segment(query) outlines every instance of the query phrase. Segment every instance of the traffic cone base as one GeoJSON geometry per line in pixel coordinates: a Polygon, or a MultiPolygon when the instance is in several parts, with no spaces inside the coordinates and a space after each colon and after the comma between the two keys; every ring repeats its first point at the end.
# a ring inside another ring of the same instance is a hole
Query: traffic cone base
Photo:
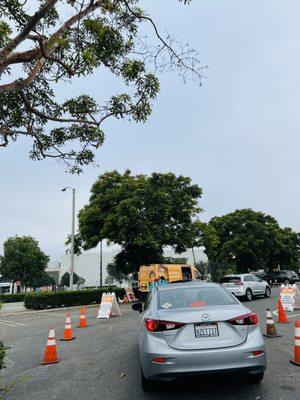
{"type": "Polygon", "coordinates": [[[281,337],[283,336],[278,334],[272,335],[263,334],[264,337],[272,338],[281,337]]]}
{"type": "Polygon", "coordinates": [[[65,338],[61,338],[60,341],[70,341],[76,339],[75,335],[74,337],[66,339],[65,338]]]}
{"type": "Polygon", "coordinates": [[[81,328],[85,328],[91,326],[87,324],[83,326],[78,325],[75,327],[81,328]]]}
{"type": "Polygon", "coordinates": [[[296,362],[292,360],[290,360],[291,365],[292,364],[300,367],[300,363],[296,362]]]}
{"type": "Polygon", "coordinates": [[[61,360],[57,358],[57,360],[55,361],[44,362],[44,360],[41,364],[41,365],[45,365],[59,363],[60,361],[61,360]]]}

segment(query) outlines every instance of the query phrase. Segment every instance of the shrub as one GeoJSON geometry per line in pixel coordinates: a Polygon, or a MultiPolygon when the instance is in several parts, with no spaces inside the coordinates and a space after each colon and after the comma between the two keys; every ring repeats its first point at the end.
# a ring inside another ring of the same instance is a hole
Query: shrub
{"type": "Polygon", "coordinates": [[[125,290],[122,288],[106,288],[99,289],[83,290],[74,291],[58,292],[44,292],[36,293],[32,292],[26,294],[24,301],[25,307],[29,309],[33,309],[37,310],[50,308],[54,308],[75,306],[93,304],[99,304],[103,292],[108,292],[112,291],[116,293],[116,297],[122,298],[125,294],[125,290]]]}
{"type": "Polygon", "coordinates": [[[19,302],[24,301],[25,293],[17,293],[15,294],[0,294],[0,302],[4,303],[19,302]]]}
{"type": "Polygon", "coordinates": [[[0,343],[0,370],[4,367],[4,363],[5,351],[4,344],[1,340],[0,343]]]}

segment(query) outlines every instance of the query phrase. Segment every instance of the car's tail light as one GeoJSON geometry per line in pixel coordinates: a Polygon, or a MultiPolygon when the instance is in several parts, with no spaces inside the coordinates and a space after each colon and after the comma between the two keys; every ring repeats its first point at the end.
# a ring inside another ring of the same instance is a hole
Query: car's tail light
{"type": "Polygon", "coordinates": [[[257,351],[253,351],[252,354],[254,357],[260,356],[264,354],[264,351],[260,350],[255,350],[257,351]]]}
{"type": "Polygon", "coordinates": [[[155,363],[159,363],[163,364],[166,363],[166,359],[162,357],[159,357],[155,358],[151,361],[155,363]]]}
{"type": "Polygon", "coordinates": [[[145,319],[145,321],[146,329],[151,332],[159,332],[164,331],[175,330],[181,328],[184,324],[182,323],[166,321],[150,319],[145,319]]]}
{"type": "Polygon", "coordinates": [[[245,314],[234,318],[227,321],[233,325],[257,325],[259,321],[258,318],[258,317],[255,313],[251,312],[252,313],[245,314]]]}
{"type": "Polygon", "coordinates": [[[239,286],[243,285],[243,282],[239,281],[234,281],[234,285],[238,285],[239,286]]]}

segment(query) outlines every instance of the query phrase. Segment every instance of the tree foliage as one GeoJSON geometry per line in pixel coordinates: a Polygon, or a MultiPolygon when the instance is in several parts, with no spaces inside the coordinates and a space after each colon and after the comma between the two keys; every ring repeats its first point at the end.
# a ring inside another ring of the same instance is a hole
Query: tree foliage
{"type": "Polygon", "coordinates": [[[37,242],[33,237],[27,236],[17,236],[8,238],[3,244],[4,253],[1,259],[0,270],[1,274],[10,279],[19,280],[22,285],[33,287],[42,286],[46,282],[50,282],[50,277],[46,276],[45,269],[50,258],[39,248],[38,240],[37,242]]]}
{"type": "Polygon", "coordinates": [[[140,0],[39,0],[32,2],[25,0],[1,0],[0,7],[0,145],[6,147],[21,136],[32,138],[31,159],[40,160],[46,157],[55,158],[66,163],[68,171],[77,173],[82,171],[83,166],[94,162],[94,153],[104,142],[104,124],[108,118],[127,119],[139,122],[145,122],[151,113],[152,103],[159,91],[159,85],[156,73],[165,69],[178,72],[184,80],[188,77],[197,78],[200,82],[202,69],[196,52],[187,45],[183,46],[169,35],[165,39],[160,33],[153,20],[139,6],[140,0]],[[114,94],[100,105],[89,94],[83,93],[58,101],[57,86],[63,83],[68,93],[70,83],[74,78],[90,76],[96,69],[107,70],[123,88],[123,91],[114,94]],[[153,35],[148,38],[142,36],[141,28],[144,23],[151,24],[153,35]]]}
{"type": "Polygon", "coordinates": [[[108,244],[115,243],[122,247],[121,251],[115,258],[115,263],[123,273],[135,272],[140,265],[146,263],[163,262],[163,247],[170,246],[178,253],[182,253],[189,247],[200,245],[199,232],[201,224],[196,218],[201,210],[198,205],[198,200],[202,194],[202,190],[196,185],[191,184],[190,178],[175,175],[171,173],[154,173],[150,176],[142,175],[133,176],[129,170],[122,174],[114,171],[101,175],[91,188],[91,194],[89,202],[79,213],[79,229],[84,250],[96,247],[100,240],[106,239],[108,244]]]}
{"type": "Polygon", "coordinates": [[[206,253],[210,259],[214,261],[225,262],[231,266],[234,264],[239,272],[247,272],[251,269],[255,269],[266,268],[273,269],[279,266],[287,268],[292,267],[299,261],[300,239],[300,235],[294,232],[289,228],[282,229],[274,218],[261,212],[257,212],[250,209],[241,209],[220,217],[215,217],[211,219],[208,225],[209,228],[208,235],[216,235],[217,239],[213,246],[206,248],[206,253]]]}
{"type": "MultiPolygon", "coordinates": [[[[61,286],[65,286],[69,287],[70,283],[70,274],[67,272],[62,275],[60,283],[61,286]]],[[[73,283],[76,284],[78,283],[79,279],[81,279],[74,271],[73,276],[73,283]]]]}

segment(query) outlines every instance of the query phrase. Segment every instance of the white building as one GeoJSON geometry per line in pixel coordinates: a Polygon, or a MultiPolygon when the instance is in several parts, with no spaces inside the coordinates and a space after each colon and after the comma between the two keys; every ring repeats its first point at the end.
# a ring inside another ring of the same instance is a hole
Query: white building
{"type": "MultiPolygon", "coordinates": [[[[74,264],[74,270],[77,275],[85,279],[85,287],[92,287],[99,286],[100,276],[100,252],[94,253],[88,252],[75,257],[74,264]]],[[[116,249],[115,250],[103,251],[102,259],[103,285],[107,277],[107,265],[112,262],[115,255],[121,250],[116,249]]],[[[66,254],[61,257],[60,264],[59,281],[65,272],[69,272],[70,268],[70,255],[66,254]]],[[[167,257],[183,257],[188,259],[187,263],[193,265],[193,258],[192,251],[190,250],[186,252],[179,255],[174,253],[175,252],[171,250],[167,250],[163,253],[167,257]]],[[[195,255],[196,261],[203,260],[206,258],[201,249],[195,249],[195,255]]]]}

